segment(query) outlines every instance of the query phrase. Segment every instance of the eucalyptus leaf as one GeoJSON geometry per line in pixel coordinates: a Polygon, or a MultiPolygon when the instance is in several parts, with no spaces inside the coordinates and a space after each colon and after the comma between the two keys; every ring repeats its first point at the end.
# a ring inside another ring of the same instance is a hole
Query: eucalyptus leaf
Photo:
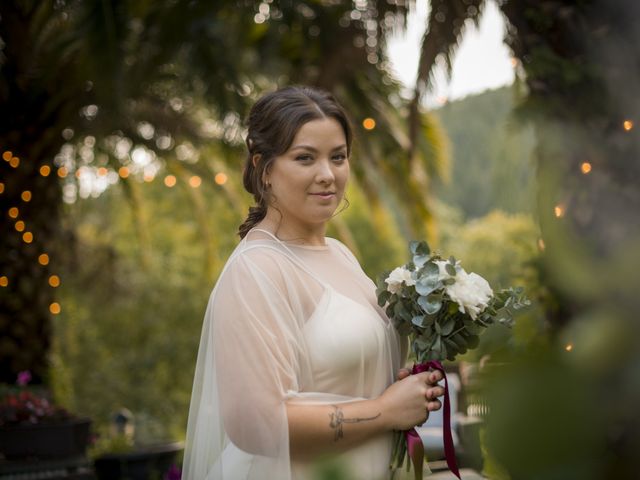
{"type": "Polygon", "coordinates": [[[441,296],[437,295],[430,295],[426,296],[420,296],[417,301],[418,305],[422,308],[425,313],[432,315],[439,312],[442,306],[442,300],[441,296]]]}
{"type": "Polygon", "coordinates": [[[438,289],[442,286],[441,282],[438,280],[437,276],[422,276],[416,283],[415,288],[416,292],[422,296],[426,296],[438,289]]]}
{"type": "Polygon", "coordinates": [[[452,264],[448,263],[445,265],[445,269],[448,274],[452,276],[455,276],[456,274],[456,270],[454,266],[452,264]]]}
{"type": "Polygon", "coordinates": [[[419,327],[424,327],[423,323],[425,319],[425,316],[423,315],[417,315],[419,316],[414,316],[411,321],[413,325],[415,325],[419,327]]]}
{"type": "Polygon", "coordinates": [[[454,318],[450,317],[446,317],[444,321],[442,322],[441,327],[442,335],[450,335],[453,331],[456,323],[454,318]]]}

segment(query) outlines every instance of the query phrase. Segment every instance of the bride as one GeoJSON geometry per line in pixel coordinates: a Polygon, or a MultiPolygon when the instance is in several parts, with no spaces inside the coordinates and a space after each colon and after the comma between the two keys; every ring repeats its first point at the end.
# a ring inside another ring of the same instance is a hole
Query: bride
{"type": "Polygon", "coordinates": [[[342,201],[349,177],[352,131],[344,110],[329,93],[306,87],[288,87],[265,95],[253,105],[248,119],[247,160],[242,181],[257,202],[238,231],[242,239],[227,262],[210,297],[204,320],[190,407],[183,470],[183,480],[309,479],[317,462],[331,457],[348,471],[348,478],[369,480],[388,478],[393,430],[406,430],[425,422],[429,412],[440,408],[440,372],[427,372],[409,376],[401,370],[406,348],[375,299],[374,284],[364,273],[354,255],[339,241],[325,236],[326,226],[342,201]]]}

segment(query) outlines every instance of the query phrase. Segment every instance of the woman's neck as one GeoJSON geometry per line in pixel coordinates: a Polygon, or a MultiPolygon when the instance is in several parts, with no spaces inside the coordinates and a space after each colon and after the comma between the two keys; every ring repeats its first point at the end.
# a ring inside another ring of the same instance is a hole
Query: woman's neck
{"type": "Polygon", "coordinates": [[[264,229],[272,233],[281,240],[301,245],[316,246],[325,246],[326,223],[322,223],[315,225],[299,224],[289,221],[282,217],[278,212],[268,211],[264,219],[257,224],[256,228],[264,229]]]}

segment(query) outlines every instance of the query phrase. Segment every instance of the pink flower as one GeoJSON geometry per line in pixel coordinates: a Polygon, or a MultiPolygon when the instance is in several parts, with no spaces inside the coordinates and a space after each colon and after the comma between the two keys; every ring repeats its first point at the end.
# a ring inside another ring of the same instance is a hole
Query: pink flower
{"type": "Polygon", "coordinates": [[[31,381],[32,377],[32,376],[29,370],[25,370],[18,373],[17,381],[16,383],[21,386],[25,386],[26,385],[31,381]]]}

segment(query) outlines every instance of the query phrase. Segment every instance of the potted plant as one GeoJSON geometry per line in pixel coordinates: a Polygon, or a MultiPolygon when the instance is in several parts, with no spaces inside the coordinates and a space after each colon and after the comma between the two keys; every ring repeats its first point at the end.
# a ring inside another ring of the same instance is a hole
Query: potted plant
{"type": "Polygon", "coordinates": [[[28,386],[32,375],[27,371],[19,373],[16,385],[0,385],[0,453],[7,460],[32,460],[60,458],[83,457],[89,440],[90,419],[75,416],[63,408],[54,404],[48,391],[42,387],[28,386]]]}

